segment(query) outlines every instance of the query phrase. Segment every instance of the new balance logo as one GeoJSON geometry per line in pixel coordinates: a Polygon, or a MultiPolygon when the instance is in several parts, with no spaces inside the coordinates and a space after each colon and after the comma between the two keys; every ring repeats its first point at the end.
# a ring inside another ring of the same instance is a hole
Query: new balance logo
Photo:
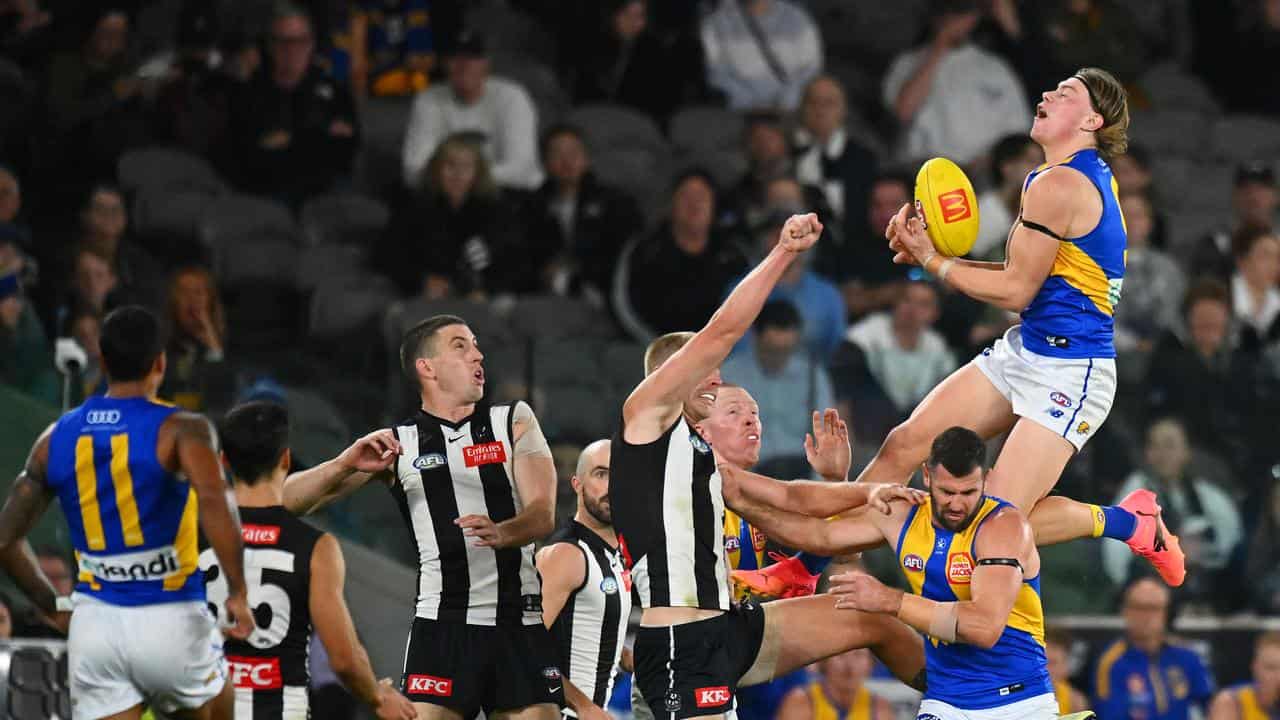
{"type": "Polygon", "coordinates": [[[444,697],[452,696],[452,680],[428,675],[417,674],[407,677],[406,694],[430,695],[444,697]]]}
{"type": "Polygon", "coordinates": [[[695,700],[697,707],[701,708],[721,706],[731,702],[732,696],[727,686],[714,687],[701,688],[695,689],[695,700]]]}
{"type": "Polygon", "coordinates": [[[972,217],[972,210],[970,200],[967,193],[961,188],[938,195],[938,201],[942,214],[943,223],[952,223],[972,217]]]}

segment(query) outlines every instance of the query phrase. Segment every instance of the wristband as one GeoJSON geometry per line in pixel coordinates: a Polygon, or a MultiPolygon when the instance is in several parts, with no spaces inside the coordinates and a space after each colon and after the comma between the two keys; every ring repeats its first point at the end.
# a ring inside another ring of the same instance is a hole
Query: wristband
{"type": "Polygon", "coordinates": [[[954,258],[948,258],[940,264],[937,274],[936,274],[939,280],[945,283],[947,275],[951,269],[955,264],[954,258]]]}

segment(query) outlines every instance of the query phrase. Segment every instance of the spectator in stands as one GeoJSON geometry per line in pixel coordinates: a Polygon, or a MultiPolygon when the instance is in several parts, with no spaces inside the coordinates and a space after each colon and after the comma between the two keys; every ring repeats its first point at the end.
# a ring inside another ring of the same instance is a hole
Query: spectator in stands
{"type": "Polygon", "coordinates": [[[236,163],[230,173],[240,187],[250,192],[272,196],[294,207],[310,196],[324,192],[350,175],[358,141],[358,125],[353,98],[348,89],[331,78],[315,61],[315,38],[311,20],[304,10],[286,3],[278,7],[271,21],[267,61],[233,98],[230,136],[235,149],[230,161],[236,163]]]}
{"type": "Polygon", "coordinates": [[[1158,211],[1160,196],[1153,184],[1153,177],[1150,154],[1141,143],[1130,142],[1126,153],[1109,160],[1121,197],[1138,194],[1144,195],[1148,199],[1152,228],[1149,234],[1149,246],[1166,251],[1166,220],[1158,211]]]}
{"type": "Polygon", "coordinates": [[[681,174],[674,182],[668,218],[648,237],[638,242],[629,254],[625,254],[619,273],[625,279],[615,294],[616,308],[634,333],[657,334],[702,327],[719,305],[727,283],[747,270],[746,256],[736,238],[716,225],[717,198],[714,180],[702,170],[694,169],[681,174]]]}
{"type": "MultiPolygon", "coordinates": [[[[100,183],[91,189],[81,209],[78,243],[68,244],[73,252],[88,250],[107,262],[119,283],[117,300],[139,303],[151,307],[159,307],[163,274],[159,264],[152,256],[133,242],[128,233],[128,215],[123,192],[116,186],[100,183]]],[[[72,255],[72,271],[80,272],[79,256],[72,255]]],[[[92,304],[101,310],[101,302],[95,297],[92,304]]]]}
{"type": "Polygon", "coordinates": [[[347,4],[344,24],[334,29],[334,49],[329,52],[335,77],[346,78],[356,98],[407,96],[423,90],[429,85],[429,74],[435,66],[435,39],[431,19],[431,3],[427,0],[361,0],[347,4]]]}
{"type": "Polygon", "coordinates": [[[1039,145],[1032,141],[1026,132],[1007,135],[993,145],[991,161],[992,186],[979,195],[978,201],[980,222],[977,238],[969,256],[989,260],[1003,260],[1006,241],[1011,228],[1021,209],[1022,192],[1028,173],[1037,166],[1044,162],[1044,154],[1039,145]]]}
{"type": "Polygon", "coordinates": [[[760,462],[785,464],[785,470],[777,465],[775,473],[787,477],[807,476],[809,471],[804,460],[805,435],[813,429],[811,415],[815,408],[835,407],[831,382],[821,361],[805,350],[803,322],[796,306],[787,300],[769,300],[762,308],[753,326],[754,334],[750,351],[733,354],[722,366],[724,381],[747,387],[759,405],[761,419],[770,426],[766,441],[761,445],[760,462]]]}
{"type": "Polygon", "coordinates": [[[1088,710],[1088,702],[1084,694],[1071,684],[1071,664],[1070,659],[1073,641],[1070,635],[1056,628],[1046,628],[1044,637],[1048,671],[1053,683],[1054,692],[1059,704],[1059,712],[1063,715],[1088,710]]]}
{"type": "Polygon", "coordinates": [[[821,71],[823,63],[822,36],[808,12],[798,5],[786,0],[740,0],[732,2],[721,2],[718,8],[702,20],[701,33],[706,62],[708,84],[724,93],[730,108],[737,110],[771,109],[790,112],[797,108],[805,85],[821,71]]]}
{"type": "Polygon", "coordinates": [[[796,177],[801,183],[820,188],[835,216],[845,228],[844,236],[849,236],[849,221],[855,226],[860,225],[866,214],[866,200],[872,183],[876,176],[878,161],[875,154],[850,137],[846,129],[848,117],[848,100],[843,86],[834,76],[823,74],[813,79],[806,87],[797,117],[798,125],[792,136],[796,177]]]}
{"type": "Polygon", "coordinates": [[[59,311],[59,320],[66,320],[75,304],[82,304],[96,312],[103,313],[108,309],[108,299],[119,286],[119,279],[109,261],[96,251],[87,247],[81,247],[74,255],[69,294],[59,311]]]}
{"type": "Polygon", "coordinates": [[[1125,627],[1125,637],[1112,643],[1097,660],[1095,677],[1093,709],[1102,720],[1141,718],[1148,720],[1189,720],[1193,709],[1202,714],[1214,690],[1213,678],[1203,659],[1192,649],[1168,636],[1168,630],[1172,597],[1170,589],[1157,579],[1142,576],[1125,589],[1121,610],[1125,627]]]}
{"type": "Polygon", "coordinates": [[[613,269],[620,248],[643,224],[642,215],[631,198],[601,183],[591,171],[589,155],[581,130],[569,125],[555,125],[543,135],[541,153],[546,180],[530,199],[525,227],[528,233],[527,246],[540,289],[561,295],[583,296],[598,307],[602,307],[611,290],[613,269]]]}
{"type": "Polygon", "coordinates": [[[1245,71],[1240,70],[1274,67],[1280,59],[1280,4],[1273,0],[1249,0],[1240,4],[1230,12],[1221,12],[1209,5],[1204,9],[1209,13],[1222,17],[1230,24],[1231,35],[1222,46],[1208,46],[1205,50],[1218,56],[1218,64],[1222,69],[1212,80],[1211,84],[1233,112],[1280,116],[1280,80],[1274,73],[1245,71]]]}
{"type": "MultiPolygon", "coordinates": [[[[1163,418],[1151,424],[1147,432],[1144,467],[1133,472],[1117,492],[1117,502],[1134,490],[1145,488],[1157,493],[1164,512],[1164,520],[1170,531],[1179,536],[1190,572],[1187,583],[1179,590],[1179,598],[1203,603],[1213,600],[1213,589],[1228,587],[1227,565],[1243,539],[1242,520],[1231,496],[1215,483],[1192,469],[1192,451],[1184,424],[1175,418],[1163,418]]],[[[1116,585],[1124,584],[1137,570],[1130,552],[1118,553],[1108,546],[1103,546],[1103,567],[1116,585]]]]}
{"type": "Polygon", "coordinates": [[[130,20],[126,13],[106,4],[94,12],[90,31],[81,48],[55,56],[47,69],[50,128],[58,134],[60,157],[73,163],[81,171],[102,177],[114,171],[114,162],[119,153],[132,142],[140,140],[144,124],[142,102],[143,80],[134,71],[134,64],[129,52],[130,20]]]}
{"type": "Polygon", "coordinates": [[[17,223],[22,206],[21,187],[17,175],[10,167],[0,164],[0,223],[11,224],[17,223]]]}
{"type": "Polygon", "coordinates": [[[846,244],[849,251],[839,258],[839,264],[847,269],[847,278],[841,288],[851,317],[857,319],[869,313],[892,306],[901,293],[901,284],[908,278],[908,267],[893,263],[884,238],[885,229],[901,207],[912,199],[912,184],[907,176],[894,172],[884,172],[872,182],[867,203],[866,224],[850,237],[846,244]]]}
{"type": "Polygon", "coordinates": [[[497,185],[523,189],[534,189],[542,182],[537,153],[537,111],[527,91],[512,81],[490,76],[490,63],[484,38],[474,31],[468,29],[457,40],[446,62],[448,85],[431,87],[415,97],[406,133],[402,159],[405,184],[411,186],[415,185],[424,167],[444,140],[455,133],[470,131],[482,139],[485,154],[497,185]]]}
{"type": "Polygon", "coordinates": [[[1276,321],[1280,313],[1280,290],[1276,287],[1280,278],[1280,235],[1269,227],[1256,225],[1241,228],[1232,239],[1232,249],[1236,269],[1231,279],[1232,303],[1235,317],[1242,330],[1242,346],[1252,348],[1268,343],[1280,336],[1280,322],[1276,321]]]}
{"type": "Polygon", "coordinates": [[[1106,68],[1123,82],[1132,83],[1150,63],[1153,53],[1152,43],[1144,35],[1131,11],[1124,4],[1110,0],[1069,0],[1055,3],[1045,19],[1044,37],[1049,41],[1041,50],[1048,54],[1059,75],[1073,72],[1079,67],[1094,66],[1106,68]]]}
{"type": "Polygon", "coordinates": [[[1247,553],[1245,575],[1249,580],[1246,585],[1250,591],[1250,605],[1253,610],[1263,615],[1280,616],[1280,564],[1275,561],[1280,555],[1280,483],[1273,482],[1270,491],[1266,495],[1253,530],[1247,553]]]}
{"type": "Polygon", "coordinates": [[[1194,277],[1210,276],[1227,283],[1235,269],[1232,244],[1232,238],[1243,229],[1256,226],[1270,228],[1277,227],[1277,213],[1280,209],[1280,192],[1277,188],[1275,173],[1271,166],[1263,162],[1244,163],[1236,169],[1232,202],[1235,219],[1233,228],[1218,231],[1203,239],[1192,251],[1189,268],[1194,277]]]}
{"type": "Polygon", "coordinates": [[[532,289],[535,281],[528,271],[530,258],[517,238],[513,220],[477,141],[461,133],[447,138],[437,149],[409,195],[398,202],[380,250],[376,253],[386,274],[395,281],[405,295],[436,299],[455,295],[477,298],[532,289]]]}
{"type": "Polygon", "coordinates": [[[567,61],[563,76],[566,89],[575,104],[610,103],[627,106],[647,114],[661,125],[680,103],[694,101],[701,96],[701,54],[681,51],[681,47],[665,44],[648,22],[648,0],[610,0],[599,4],[599,18],[590,35],[567,34],[562,37],[562,53],[567,61]]]}
{"type": "Polygon", "coordinates": [[[106,378],[99,344],[103,314],[84,305],[74,309],[68,317],[65,335],[70,335],[85,352],[89,360],[81,372],[81,383],[79,388],[72,388],[71,406],[79,406],[88,396],[104,394],[106,389],[106,378]]]}
{"type": "Polygon", "coordinates": [[[1235,444],[1240,428],[1240,398],[1233,396],[1240,380],[1250,374],[1242,368],[1245,360],[1232,348],[1230,295],[1226,287],[1216,281],[1206,280],[1191,286],[1182,305],[1182,328],[1164,333],[1157,341],[1152,356],[1160,360],[1150,364],[1145,381],[1146,418],[1174,417],[1182,421],[1194,445],[1210,451],[1222,458],[1236,457],[1239,449],[1235,444]]]}
{"type": "Polygon", "coordinates": [[[1209,720],[1256,720],[1280,716],[1280,632],[1272,630],[1259,635],[1255,640],[1253,659],[1250,669],[1251,681],[1226,688],[1218,693],[1210,707],[1209,720]]]}
{"type": "Polygon", "coordinates": [[[14,615],[12,602],[6,594],[0,592],[0,641],[8,640],[14,637],[14,615]]]}
{"type": "MultiPolygon", "coordinates": [[[[806,352],[824,366],[840,341],[846,325],[844,304],[839,291],[834,284],[810,269],[811,256],[804,254],[794,260],[769,296],[769,300],[783,300],[789,302],[800,314],[806,352]]],[[[790,215],[809,211],[802,206],[798,208],[788,204],[773,205],[768,215],[755,232],[759,257],[765,257],[779,241],[783,225],[790,215]]],[[[799,186],[794,180],[784,179],[774,180],[771,186],[789,186],[795,193],[799,186]]],[[[734,353],[744,352],[752,341],[749,334],[738,343],[734,353]]],[[[729,294],[742,278],[738,278],[726,287],[725,296],[729,294]]]]}
{"type": "MultiPolygon", "coordinates": [[[[1151,245],[1154,216],[1149,198],[1143,192],[1121,194],[1121,206],[1127,232],[1127,250],[1123,299],[1115,315],[1116,349],[1149,352],[1161,333],[1175,329],[1179,323],[1178,306],[1186,292],[1186,279],[1181,267],[1174,259],[1151,245]]],[[[987,216],[980,211],[980,216],[985,220],[987,216]]]]}
{"type": "Polygon", "coordinates": [[[39,0],[10,0],[6,2],[0,2],[0,54],[20,62],[33,52],[41,49],[40,39],[50,26],[52,15],[41,7],[39,0]]]}
{"type": "Polygon", "coordinates": [[[791,156],[788,147],[785,128],[781,116],[771,112],[757,112],[749,115],[746,119],[743,138],[747,169],[743,176],[729,192],[725,204],[742,228],[747,231],[765,220],[765,187],[774,180],[792,176],[791,156]]]}
{"type": "Polygon", "coordinates": [[[52,585],[58,597],[69,597],[74,590],[75,580],[67,554],[63,549],[49,545],[42,545],[35,548],[35,552],[40,569],[52,585]]]}
{"type": "Polygon", "coordinates": [[[873,313],[850,327],[845,338],[861,351],[871,377],[892,402],[900,417],[905,417],[928,392],[958,366],[954,355],[941,335],[933,327],[940,315],[938,290],[926,281],[913,281],[908,283],[894,304],[892,311],[873,313]]]}
{"type": "Polygon", "coordinates": [[[776,715],[776,720],[814,720],[818,718],[893,718],[892,706],[886,699],[871,694],[865,684],[873,671],[874,659],[869,649],[857,649],[819,661],[811,667],[817,675],[804,686],[794,688],[786,696],[776,715]]]}
{"type": "Polygon", "coordinates": [[[217,399],[230,400],[225,351],[227,332],[224,310],[213,275],[204,267],[188,267],[175,270],[170,279],[164,318],[168,340],[167,348],[168,368],[159,395],[190,411],[203,411],[215,404],[217,399]]]}
{"type": "Polygon", "coordinates": [[[969,38],[981,15],[975,0],[932,0],[932,35],[925,45],[899,56],[891,65],[883,83],[883,101],[906,130],[899,152],[904,159],[945,155],[963,165],[980,159],[997,139],[1008,134],[1027,133],[1031,109],[1017,76],[1004,60],[972,43],[969,38]]]}
{"type": "Polygon", "coordinates": [[[237,82],[226,70],[217,47],[218,28],[215,7],[205,2],[184,2],[179,12],[174,59],[158,89],[150,110],[150,130],[154,141],[179,145],[199,155],[206,155],[227,152],[226,145],[232,98],[237,82]]]}
{"type": "Polygon", "coordinates": [[[0,381],[32,397],[51,404],[58,403],[58,381],[54,371],[48,342],[40,321],[31,305],[25,300],[20,281],[21,266],[16,247],[8,245],[1,252],[8,257],[0,265],[0,381]]]}

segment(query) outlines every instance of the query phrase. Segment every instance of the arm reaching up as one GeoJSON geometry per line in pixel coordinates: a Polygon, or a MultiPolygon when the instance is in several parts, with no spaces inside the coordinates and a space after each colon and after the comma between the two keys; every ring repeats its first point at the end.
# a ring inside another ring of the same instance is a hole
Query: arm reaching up
{"type": "Polygon", "coordinates": [[[284,505],[289,512],[296,515],[308,514],[357,490],[374,477],[387,481],[391,469],[402,451],[394,432],[389,429],[379,429],[360,438],[337,457],[306,470],[295,473],[286,478],[284,485],[284,505]]]}

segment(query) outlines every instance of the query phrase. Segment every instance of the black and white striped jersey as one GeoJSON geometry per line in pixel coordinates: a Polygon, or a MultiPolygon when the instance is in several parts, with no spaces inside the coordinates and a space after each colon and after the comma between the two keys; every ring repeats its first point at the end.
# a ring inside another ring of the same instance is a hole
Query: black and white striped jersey
{"type": "Polygon", "coordinates": [[[638,446],[625,442],[621,428],[612,440],[609,492],[615,530],[619,535],[620,550],[631,574],[642,607],[689,607],[730,610],[730,597],[724,545],[724,505],[720,478],[711,448],[681,417],[656,441],[638,446]]]}
{"type": "MultiPolygon", "coordinates": [[[[282,506],[268,507],[243,507],[239,509],[244,546],[243,563],[248,599],[256,624],[248,640],[225,639],[224,647],[231,681],[235,687],[233,720],[305,720],[309,717],[308,690],[310,682],[309,651],[312,632],[310,613],[310,576],[312,551],[323,533],[287,512],[282,506]]],[[[227,582],[212,548],[204,549],[198,559],[204,574],[210,609],[221,622],[227,622],[225,604],[228,594],[227,582]]]]}
{"type": "Polygon", "coordinates": [[[485,626],[541,623],[541,585],[534,566],[534,545],[498,549],[476,546],[453,521],[459,517],[472,514],[487,516],[496,523],[512,518],[524,507],[514,484],[512,433],[514,404],[491,405],[481,401],[471,415],[456,424],[421,411],[394,428],[403,452],[396,464],[392,491],[418,549],[419,579],[416,615],[421,618],[485,626]]]}
{"type": "Polygon", "coordinates": [[[586,572],[583,583],[571,593],[551,629],[558,645],[560,665],[570,682],[600,707],[604,707],[612,691],[615,670],[621,656],[631,609],[631,579],[623,564],[619,552],[591,529],[574,520],[551,537],[550,544],[563,543],[576,546],[584,556],[586,572]]]}

